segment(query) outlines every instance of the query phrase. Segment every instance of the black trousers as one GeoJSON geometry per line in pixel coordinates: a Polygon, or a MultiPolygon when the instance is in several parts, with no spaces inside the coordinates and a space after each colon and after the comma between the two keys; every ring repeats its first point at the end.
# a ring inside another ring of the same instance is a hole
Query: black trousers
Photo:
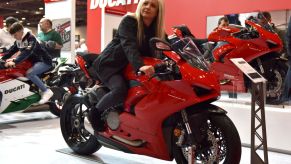
{"type": "Polygon", "coordinates": [[[104,82],[103,82],[105,86],[109,88],[111,90],[107,94],[102,97],[95,107],[97,108],[99,112],[102,112],[112,107],[114,107],[123,103],[124,102],[127,95],[128,86],[126,81],[121,73],[117,73],[108,78],[108,80],[104,82]]]}

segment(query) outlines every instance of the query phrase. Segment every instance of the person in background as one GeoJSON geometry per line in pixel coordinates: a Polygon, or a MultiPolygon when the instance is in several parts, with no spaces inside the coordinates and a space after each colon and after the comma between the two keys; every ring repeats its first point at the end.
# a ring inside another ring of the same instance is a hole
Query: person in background
{"type": "Polygon", "coordinates": [[[7,52],[5,52],[3,58],[2,56],[2,60],[6,61],[5,66],[6,67],[15,67],[15,65],[20,63],[25,60],[28,59],[31,61],[33,66],[26,72],[26,77],[32,81],[43,93],[39,102],[39,104],[43,104],[47,102],[53,95],[53,92],[45,86],[45,85],[38,76],[39,75],[48,70],[52,67],[52,60],[50,56],[46,50],[40,46],[40,45],[35,37],[29,32],[24,33],[24,29],[22,25],[18,22],[16,22],[11,25],[11,27],[9,31],[12,36],[16,39],[14,43],[7,52]],[[8,60],[11,56],[17,52],[18,51],[20,51],[20,53],[16,58],[12,60],[8,60]]]}
{"type": "Polygon", "coordinates": [[[281,53],[283,58],[286,58],[287,61],[288,56],[286,46],[287,42],[286,44],[286,31],[284,30],[278,29],[274,23],[272,22],[272,18],[270,12],[263,11],[265,12],[258,13],[258,15],[259,23],[261,24],[268,29],[269,29],[270,26],[272,28],[270,29],[277,33],[281,40],[282,40],[283,44],[283,48],[281,52],[279,53],[281,53]]]}
{"type": "Polygon", "coordinates": [[[53,25],[51,20],[46,18],[42,18],[39,23],[40,28],[41,32],[37,35],[38,38],[45,47],[49,53],[50,54],[51,54],[53,58],[58,57],[60,57],[61,47],[62,49],[63,45],[62,39],[59,33],[53,29],[52,30],[52,25],[53,25]]]}
{"type": "Polygon", "coordinates": [[[239,19],[239,14],[228,14],[230,15],[225,15],[225,17],[229,20],[229,24],[232,24],[241,25],[241,23],[239,19]]]}
{"type": "Polygon", "coordinates": [[[229,26],[229,21],[227,17],[222,17],[218,20],[218,24],[217,28],[223,28],[229,26]]]}
{"type": "Polygon", "coordinates": [[[148,41],[153,37],[157,37],[161,39],[165,39],[166,34],[164,30],[164,0],[140,0],[135,13],[124,16],[113,39],[98,57],[94,60],[93,65],[102,83],[110,89],[110,92],[103,96],[96,106],[93,106],[89,112],[88,118],[92,126],[95,131],[104,131],[104,123],[101,118],[101,114],[106,110],[117,106],[123,103],[127,95],[127,83],[123,76],[123,71],[129,62],[131,64],[135,73],[139,72],[144,72],[146,76],[154,75],[155,69],[152,65],[145,65],[141,57],[144,56],[155,57],[154,51],[152,52],[148,41]]]}
{"type": "MultiPolygon", "coordinates": [[[[4,50],[4,51],[9,49],[14,43],[15,39],[9,32],[10,28],[13,23],[18,22],[18,19],[14,17],[10,17],[12,16],[5,18],[5,24],[6,24],[4,28],[0,29],[0,47],[5,49],[4,50]]],[[[29,29],[25,28],[24,27],[24,32],[32,32],[29,29]]]]}
{"type": "Polygon", "coordinates": [[[288,28],[287,26],[286,43],[287,43],[286,46],[288,58],[288,63],[289,67],[286,75],[284,83],[284,87],[282,95],[280,101],[280,103],[289,103],[290,99],[291,80],[291,15],[289,18],[288,28]]]}
{"type": "Polygon", "coordinates": [[[87,53],[88,51],[88,49],[86,45],[86,40],[84,38],[80,39],[80,42],[78,44],[77,49],[76,47],[76,52],[80,52],[87,53]]]}
{"type": "MultiPolygon", "coordinates": [[[[224,30],[225,35],[231,35],[231,33],[227,31],[226,31],[222,28],[225,28],[229,26],[229,21],[227,17],[225,16],[223,17],[221,17],[218,21],[217,27],[213,30],[215,31],[220,30],[224,30]]],[[[215,58],[215,53],[217,49],[218,48],[228,43],[223,41],[218,41],[213,49],[212,48],[211,54],[209,60],[212,62],[216,61],[215,60],[219,61],[218,56],[215,58]]],[[[228,83],[231,81],[228,79],[222,79],[221,81],[220,79],[220,84],[223,85],[228,83]]]]}

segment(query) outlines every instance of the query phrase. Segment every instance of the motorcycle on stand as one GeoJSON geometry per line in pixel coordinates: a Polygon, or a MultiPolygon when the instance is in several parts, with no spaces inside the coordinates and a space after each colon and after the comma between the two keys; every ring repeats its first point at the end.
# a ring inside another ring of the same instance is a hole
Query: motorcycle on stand
{"type": "MultiPolygon", "coordinates": [[[[195,163],[214,163],[237,164],[240,162],[241,154],[241,142],[237,129],[223,109],[211,104],[220,97],[220,90],[219,81],[216,74],[212,71],[200,52],[192,40],[188,38],[181,39],[170,45],[171,44],[155,38],[151,40],[151,44],[156,51],[162,51],[165,56],[164,60],[143,57],[145,65],[151,65],[155,66],[156,73],[151,77],[135,74],[131,66],[127,66],[124,73],[129,85],[129,89],[127,97],[125,101],[122,105],[108,109],[102,113],[102,119],[105,123],[105,132],[94,132],[87,118],[91,107],[97,104],[101,97],[108,92],[107,88],[101,84],[95,86],[88,92],[83,95],[78,94],[72,95],[68,98],[63,107],[60,120],[62,134],[64,139],[68,145],[75,153],[83,155],[89,155],[97,151],[103,146],[129,153],[151,156],[156,158],[170,161],[175,159],[178,164],[195,163]]],[[[82,67],[85,71],[88,67],[82,67]]]]}
{"type": "MultiPolygon", "coordinates": [[[[221,86],[221,90],[232,92],[246,92],[250,87],[250,83],[240,70],[229,60],[233,58],[242,58],[246,61],[267,79],[266,94],[266,103],[274,103],[279,99],[282,94],[284,80],[288,69],[285,59],[281,58],[281,54],[279,53],[282,49],[283,45],[281,40],[277,33],[276,34],[270,25],[261,26],[254,17],[252,20],[245,20],[246,27],[235,25],[230,25],[227,27],[216,29],[210,34],[204,44],[199,45],[207,61],[211,63],[211,67],[219,76],[221,86]]],[[[174,28],[174,32],[178,37],[183,37],[191,35],[190,30],[185,26],[177,26],[174,28]]],[[[194,41],[199,40],[194,38],[194,41]]]]}

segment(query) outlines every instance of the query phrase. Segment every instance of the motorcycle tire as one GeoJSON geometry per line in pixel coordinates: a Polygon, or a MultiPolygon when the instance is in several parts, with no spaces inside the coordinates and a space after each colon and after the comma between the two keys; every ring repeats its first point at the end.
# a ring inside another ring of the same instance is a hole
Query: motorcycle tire
{"type": "Polygon", "coordinates": [[[266,92],[266,103],[271,104],[272,104],[272,102],[279,100],[283,92],[285,78],[288,68],[288,67],[285,63],[285,61],[279,60],[271,62],[263,62],[263,67],[264,67],[266,71],[263,75],[266,79],[268,82],[267,81],[266,92]]]}
{"type": "Polygon", "coordinates": [[[68,98],[68,99],[65,103],[62,110],[60,120],[61,129],[63,137],[69,147],[76,153],[82,155],[88,155],[92,154],[97,151],[102,147],[95,136],[89,133],[84,127],[84,120],[85,116],[84,112],[86,112],[88,108],[83,102],[84,98],[82,97],[72,96],[68,98]]]}
{"type": "MultiPolygon", "coordinates": [[[[212,147],[216,147],[212,145],[217,145],[217,154],[221,155],[218,163],[229,164],[239,164],[241,156],[241,143],[239,135],[237,130],[235,126],[231,120],[225,115],[220,114],[218,115],[212,115],[207,118],[207,122],[208,126],[205,126],[204,130],[209,131],[206,133],[207,139],[202,143],[198,143],[199,145],[203,145],[205,146],[200,146],[196,148],[194,160],[195,158],[197,163],[217,163],[212,161],[206,161],[213,158],[218,158],[213,156],[214,153],[212,147]],[[213,140],[209,140],[210,137],[213,140]]],[[[184,148],[183,150],[183,145],[180,147],[177,146],[176,143],[179,139],[173,135],[172,140],[173,147],[172,152],[177,164],[188,164],[187,156],[184,148]]]]}
{"type": "Polygon", "coordinates": [[[61,113],[61,109],[57,107],[57,105],[53,102],[48,102],[49,107],[49,111],[53,114],[58,117],[60,117],[61,113]]]}
{"type": "Polygon", "coordinates": [[[59,87],[51,87],[50,89],[52,90],[54,94],[53,96],[48,103],[49,107],[49,111],[53,114],[59,117],[60,117],[61,111],[64,103],[69,96],[71,94],[64,89],[65,88],[59,87]]]}

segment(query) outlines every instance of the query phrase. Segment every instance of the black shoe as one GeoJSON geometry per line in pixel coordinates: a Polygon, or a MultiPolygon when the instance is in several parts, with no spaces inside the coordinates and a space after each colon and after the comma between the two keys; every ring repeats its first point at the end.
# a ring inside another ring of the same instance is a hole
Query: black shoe
{"type": "Polygon", "coordinates": [[[97,108],[91,108],[91,109],[88,114],[88,119],[90,122],[94,131],[102,132],[105,131],[105,123],[101,118],[101,113],[99,112],[97,108]]]}

